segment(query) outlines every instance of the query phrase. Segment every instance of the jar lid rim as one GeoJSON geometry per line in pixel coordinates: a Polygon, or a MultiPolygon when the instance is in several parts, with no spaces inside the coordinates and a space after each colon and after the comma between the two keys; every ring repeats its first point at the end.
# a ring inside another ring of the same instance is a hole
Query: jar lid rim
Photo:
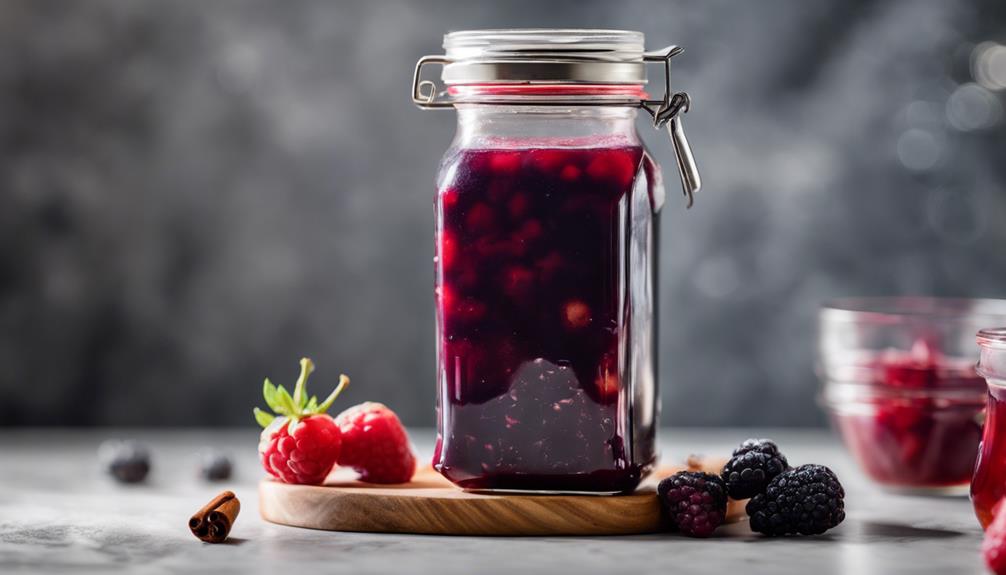
{"type": "Polygon", "coordinates": [[[976,340],[980,346],[1001,349],[1006,349],[1006,327],[998,327],[996,328],[988,328],[982,329],[977,333],[976,340]]]}
{"type": "Polygon", "coordinates": [[[647,79],[644,61],[645,37],[641,32],[623,30],[581,29],[488,29],[484,30],[465,30],[448,33],[444,36],[445,62],[442,79],[448,85],[497,82],[502,83],[526,83],[565,84],[587,83],[600,84],[645,84],[647,79]]]}
{"type": "Polygon", "coordinates": [[[891,322],[917,320],[938,321],[972,324],[979,321],[991,323],[1006,322],[1006,300],[985,298],[951,298],[920,296],[894,296],[890,297],[863,297],[841,298],[827,301],[822,304],[820,310],[821,317],[833,321],[884,321],[891,322]]]}
{"type": "Polygon", "coordinates": [[[444,35],[443,45],[447,56],[454,59],[478,59],[506,57],[540,57],[552,54],[576,56],[580,59],[611,61],[641,61],[645,43],[645,34],[637,31],[608,29],[484,29],[455,31],[444,35]]]}

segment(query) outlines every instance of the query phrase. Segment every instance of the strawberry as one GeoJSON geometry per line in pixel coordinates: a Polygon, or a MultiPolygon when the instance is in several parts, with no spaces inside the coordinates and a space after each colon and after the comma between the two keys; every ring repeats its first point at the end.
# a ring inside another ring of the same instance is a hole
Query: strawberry
{"type": "Polygon", "coordinates": [[[991,524],[987,527],[981,548],[986,564],[990,571],[999,575],[1006,575],[1006,513],[1002,512],[1004,506],[1003,499],[993,508],[994,518],[991,524]]]}
{"type": "Polygon", "coordinates": [[[416,462],[408,436],[397,415],[382,403],[366,402],[348,409],[337,416],[336,423],[341,431],[343,440],[342,449],[338,459],[339,465],[353,467],[359,474],[362,481],[373,483],[405,483],[411,479],[415,470],[416,462]]]}
{"type": "Polygon", "coordinates": [[[292,396],[284,387],[273,385],[268,378],[264,381],[263,392],[266,403],[276,415],[270,414],[258,408],[253,409],[256,420],[263,428],[258,448],[262,465],[269,474],[286,483],[303,484],[321,484],[334,466],[339,455],[342,440],[339,428],[326,412],[339,394],[349,383],[349,378],[342,374],[337,388],[320,404],[315,396],[308,397],[306,390],[307,379],[314,369],[314,365],[309,358],[302,358],[301,363],[301,372],[292,396]]]}

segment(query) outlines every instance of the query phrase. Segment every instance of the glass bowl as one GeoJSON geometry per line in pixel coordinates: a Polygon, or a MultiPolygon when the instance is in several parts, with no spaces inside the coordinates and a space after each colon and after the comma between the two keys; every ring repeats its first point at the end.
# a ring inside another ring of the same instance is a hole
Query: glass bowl
{"type": "Polygon", "coordinates": [[[1006,300],[895,297],[842,299],[823,305],[819,314],[817,372],[823,384],[822,401],[847,448],[864,472],[879,485],[903,491],[938,493],[967,493],[982,433],[987,393],[984,379],[974,369],[978,357],[973,335],[983,327],[1006,323],[1006,300]]]}

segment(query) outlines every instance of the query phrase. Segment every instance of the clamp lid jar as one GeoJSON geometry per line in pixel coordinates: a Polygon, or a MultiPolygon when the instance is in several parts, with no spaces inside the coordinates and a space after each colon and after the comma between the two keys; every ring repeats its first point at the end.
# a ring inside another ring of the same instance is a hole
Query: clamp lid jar
{"type": "Polygon", "coordinates": [[[458,129],[437,174],[435,254],[437,339],[438,437],[433,466],[454,483],[468,490],[613,493],[632,491],[656,461],[656,323],[658,215],[664,196],[660,168],[644,147],[634,125],[640,107],[671,131],[688,203],[700,182],[679,121],[689,98],[669,90],[669,60],[680,48],[645,54],[641,32],[590,30],[486,30],[449,33],[444,39],[445,55],[422,57],[416,67],[411,97],[421,108],[455,108],[458,129]],[[644,91],[648,61],[664,64],[664,98],[651,101],[644,91]],[[442,65],[440,84],[422,78],[426,65],[442,65]]]}

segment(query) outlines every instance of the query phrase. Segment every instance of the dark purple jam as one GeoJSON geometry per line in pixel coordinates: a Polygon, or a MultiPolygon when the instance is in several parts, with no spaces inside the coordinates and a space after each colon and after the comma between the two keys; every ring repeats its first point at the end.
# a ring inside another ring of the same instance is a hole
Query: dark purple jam
{"type": "Polygon", "coordinates": [[[655,229],[646,184],[634,188],[645,155],[641,147],[461,150],[445,160],[438,198],[437,275],[439,415],[441,426],[433,466],[451,481],[465,489],[618,492],[634,489],[653,460],[653,408],[634,415],[634,378],[645,377],[638,391],[647,402],[656,402],[652,371],[652,270],[649,263],[655,229]],[[635,221],[648,232],[642,248],[631,240],[635,221]]]}

